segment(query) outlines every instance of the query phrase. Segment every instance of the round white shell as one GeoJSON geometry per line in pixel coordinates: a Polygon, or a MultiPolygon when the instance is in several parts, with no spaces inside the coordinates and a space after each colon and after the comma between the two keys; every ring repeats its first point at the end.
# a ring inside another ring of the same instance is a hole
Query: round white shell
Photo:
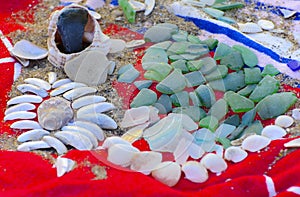
{"type": "Polygon", "coordinates": [[[207,169],[201,164],[199,162],[193,161],[188,161],[182,165],[182,170],[186,176],[184,177],[192,182],[198,183],[202,183],[206,181],[209,178],[208,175],[207,169]]]}
{"type": "Polygon", "coordinates": [[[219,173],[226,170],[227,168],[227,164],[224,159],[217,155],[213,153],[208,153],[201,159],[200,163],[205,167],[212,172],[217,173],[219,173]]]}
{"type": "Polygon", "coordinates": [[[179,164],[169,161],[165,161],[167,162],[163,162],[158,165],[155,170],[152,171],[152,176],[157,180],[171,187],[175,185],[176,185],[180,178],[181,174],[181,169],[179,165],[179,164]]]}
{"type": "Polygon", "coordinates": [[[229,161],[233,161],[235,163],[239,162],[245,159],[248,155],[248,153],[244,150],[239,147],[232,146],[228,148],[225,151],[224,158],[229,161]]]}
{"type": "Polygon", "coordinates": [[[11,52],[14,56],[24,59],[28,59],[33,60],[42,59],[48,56],[48,51],[34,44],[27,40],[19,40],[14,46],[11,52]]]}
{"type": "Polygon", "coordinates": [[[296,120],[300,120],[300,108],[296,108],[292,110],[292,117],[296,120]]]}
{"type": "Polygon", "coordinates": [[[262,32],[262,31],[261,27],[258,24],[250,22],[248,23],[242,24],[238,23],[239,27],[239,29],[241,32],[248,33],[255,33],[262,32]]]}
{"type": "Polygon", "coordinates": [[[257,22],[257,23],[262,29],[266,30],[270,30],[274,29],[275,26],[273,22],[269,20],[266,20],[262,19],[257,22]]]}
{"type": "Polygon", "coordinates": [[[287,134],[286,130],[280,127],[281,126],[273,125],[269,125],[265,127],[264,127],[262,131],[261,135],[266,137],[272,140],[279,139],[286,135],[287,134]]]}
{"type": "Polygon", "coordinates": [[[275,124],[281,127],[286,128],[290,127],[294,122],[294,120],[291,116],[285,115],[282,115],[278,116],[275,120],[275,124]]]}
{"type": "Polygon", "coordinates": [[[248,136],[242,143],[242,147],[243,149],[251,152],[255,152],[260,150],[266,147],[270,144],[271,140],[271,139],[268,138],[263,136],[257,135],[250,135],[252,136],[248,136]]]}
{"type": "Polygon", "coordinates": [[[300,147],[300,138],[299,138],[292,140],[284,144],[284,147],[290,148],[295,147],[300,147]]]}

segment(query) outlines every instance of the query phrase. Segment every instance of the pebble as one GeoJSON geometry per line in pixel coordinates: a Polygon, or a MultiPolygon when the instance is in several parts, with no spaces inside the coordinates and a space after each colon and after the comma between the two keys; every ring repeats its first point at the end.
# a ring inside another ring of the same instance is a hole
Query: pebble
{"type": "Polygon", "coordinates": [[[245,150],[252,152],[256,152],[266,147],[270,144],[271,141],[272,140],[264,136],[256,135],[249,135],[242,143],[242,148],[245,150]]]}
{"type": "Polygon", "coordinates": [[[278,116],[275,120],[275,124],[281,127],[286,128],[290,127],[294,122],[294,119],[291,117],[287,115],[282,115],[278,116]]]}

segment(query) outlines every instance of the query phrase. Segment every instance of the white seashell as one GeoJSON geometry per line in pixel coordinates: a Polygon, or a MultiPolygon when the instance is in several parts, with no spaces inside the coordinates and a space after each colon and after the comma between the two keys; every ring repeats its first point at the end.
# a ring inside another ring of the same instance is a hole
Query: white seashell
{"type": "Polygon", "coordinates": [[[117,165],[122,165],[120,166],[126,167],[130,165],[131,163],[132,158],[136,155],[135,154],[139,152],[140,151],[136,148],[130,145],[122,144],[115,144],[108,148],[108,155],[107,160],[117,165]]]}
{"type": "Polygon", "coordinates": [[[28,59],[33,60],[42,59],[48,56],[48,51],[26,40],[21,40],[16,43],[11,51],[12,54],[17,57],[24,59],[28,59]]]}
{"type": "Polygon", "coordinates": [[[70,123],[67,125],[76,126],[82,128],[84,128],[88,130],[94,134],[99,141],[103,141],[105,139],[105,135],[102,129],[96,124],[91,122],[83,121],[76,121],[72,123],[70,123]]]}
{"type": "Polygon", "coordinates": [[[74,100],[80,97],[84,96],[88,94],[94,93],[98,90],[96,88],[90,87],[81,87],[77,88],[70,90],[69,91],[64,93],[63,96],[65,98],[68,100],[74,100]]]}
{"type": "Polygon", "coordinates": [[[95,103],[103,102],[106,101],[106,98],[101,96],[93,95],[87,95],[89,96],[84,96],[73,101],[72,106],[73,109],[78,109],[85,106],[95,103]]]}
{"type": "Polygon", "coordinates": [[[116,108],[112,103],[105,102],[101,102],[101,103],[92,104],[85,106],[81,108],[77,111],[77,117],[81,117],[85,115],[83,114],[87,114],[100,113],[107,112],[112,110],[116,108]]]}
{"type": "Polygon", "coordinates": [[[23,119],[34,119],[36,117],[36,113],[32,112],[23,111],[19,111],[17,112],[13,112],[8,114],[4,117],[4,121],[10,120],[23,119]]]}
{"type": "Polygon", "coordinates": [[[62,85],[55,89],[50,92],[50,96],[56,96],[66,92],[69,90],[81,87],[85,87],[88,86],[82,83],[76,82],[69,82],[71,83],[67,83],[62,85]]]}
{"type": "Polygon", "coordinates": [[[271,139],[268,138],[263,136],[257,135],[250,135],[252,136],[248,136],[242,143],[242,147],[243,149],[251,152],[255,152],[260,150],[266,147],[270,144],[271,140],[271,139]]]}
{"type": "Polygon", "coordinates": [[[24,80],[24,82],[34,85],[46,90],[50,90],[51,88],[50,82],[49,84],[47,81],[37,78],[28,78],[24,80]]]}
{"type": "Polygon", "coordinates": [[[190,144],[188,148],[188,152],[191,157],[191,158],[195,159],[199,159],[200,158],[204,155],[205,151],[198,145],[194,143],[193,143],[191,144],[190,144]]]}
{"type": "Polygon", "coordinates": [[[19,151],[23,151],[25,152],[33,150],[48,148],[50,148],[50,147],[46,142],[42,141],[29,141],[31,142],[26,142],[18,146],[17,149],[19,151]]]}
{"type": "Polygon", "coordinates": [[[18,61],[19,63],[25,67],[29,66],[30,62],[29,60],[20,58],[19,57],[15,57],[18,61]]]}
{"type": "Polygon", "coordinates": [[[191,181],[192,182],[197,183],[201,183],[205,182],[208,178],[208,174],[207,170],[203,165],[198,162],[194,161],[189,161],[185,163],[184,163],[181,168],[185,175],[185,178],[191,181]]]}
{"type": "Polygon", "coordinates": [[[22,133],[19,137],[18,135],[17,140],[18,142],[33,141],[40,140],[43,136],[48,135],[50,135],[50,132],[47,131],[42,129],[35,129],[22,133]]]}
{"type": "Polygon", "coordinates": [[[110,48],[110,41],[109,37],[104,34],[103,33],[97,20],[89,13],[89,20],[90,22],[86,25],[85,32],[86,30],[85,35],[87,34],[91,34],[92,36],[92,41],[89,46],[80,52],[76,53],[66,54],[62,52],[58,49],[56,41],[57,41],[56,37],[57,29],[57,22],[59,17],[61,13],[70,8],[75,7],[84,9],[88,11],[89,10],[85,7],[78,5],[72,4],[68,6],[67,6],[60,10],[54,11],[50,17],[50,20],[48,30],[48,39],[47,41],[49,53],[48,55],[48,59],[54,66],[59,67],[63,67],[67,61],[79,55],[83,52],[89,51],[92,50],[99,50],[106,54],[109,52],[110,48]]]}
{"type": "Polygon", "coordinates": [[[261,32],[263,31],[260,26],[255,23],[250,22],[248,23],[243,24],[239,23],[238,22],[239,29],[241,32],[248,33],[256,33],[261,32]]]}
{"type": "Polygon", "coordinates": [[[7,102],[7,105],[10,105],[24,103],[41,103],[43,100],[43,98],[39,96],[35,95],[20,95],[22,96],[18,96],[11,99],[7,102]]]}
{"type": "Polygon", "coordinates": [[[150,108],[146,106],[142,106],[137,108],[132,108],[125,111],[124,117],[120,125],[122,128],[126,128],[134,126],[145,123],[149,120],[150,116],[150,108]]]}
{"type": "Polygon", "coordinates": [[[32,93],[42,97],[43,98],[48,96],[48,92],[46,90],[34,85],[30,84],[21,84],[17,86],[17,88],[20,92],[25,93],[32,93]]]}
{"type": "Polygon", "coordinates": [[[110,53],[118,53],[124,50],[126,46],[126,42],[124,40],[118,39],[111,39],[110,42],[111,40],[111,44],[110,53]]]}
{"type": "Polygon", "coordinates": [[[285,19],[289,18],[296,14],[297,12],[293,10],[281,9],[279,9],[285,19]]]}
{"type": "Polygon", "coordinates": [[[151,174],[154,178],[155,179],[170,187],[171,187],[177,184],[180,178],[181,174],[181,170],[179,164],[170,161],[166,161],[161,163],[153,170],[151,174]]]}
{"type": "Polygon", "coordinates": [[[10,51],[11,51],[13,47],[11,41],[5,36],[4,35],[2,31],[0,29],[0,38],[3,43],[9,52],[10,51]]]}
{"type": "Polygon", "coordinates": [[[289,148],[295,148],[300,147],[300,138],[299,138],[292,140],[284,144],[284,147],[289,148]]]}
{"type": "Polygon", "coordinates": [[[235,163],[239,162],[245,159],[248,155],[248,153],[244,150],[239,147],[231,146],[232,147],[228,147],[225,151],[224,158],[229,161],[233,161],[235,163]]]}
{"type": "Polygon", "coordinates": [[[269,20],[264,20],[262,19],[257,22],[257,23],[262,29],[266,30],[270,30],[274,29],[275,26],[273,22],[269,20]]]}
{"type": "Polygon", "coordinates": [[[101,147],[105,149],[107,149],[116,144],[121,144],[128,145],[128,146],[132,144],[118,136],[113,136],[111,137],[106,138],[101,147]]]}
{"type": "Polygon", "coordinates": [[[294,122],[294,120],[291,116],[285,115],[282,115],[278,116],[275,120],[275,124],[281,127],[286,128],[290,127],[294,122]]]}
{"type": "Polygon", "coordinates": [[[6,109],[5,114],[6,115],[8,115],[10,113],[22,111],[26,111],[33,110],[36,108],[34,104],[28,103],[21,103],[16,105],[15,105],[6,109]]]}
{"type": "Polygon", "coordinates": [[[300,108],[296,108],[292,110],[292,117],[296,120],[300,120],[300,108]]]}
{"type": "Polygon", "coordinates": [[[54,165],[56,167],[57,171],[57,177],[61,177],[62,176],[66,173],[71,171],[74,167],[76,163],[72,160],[67,158],[63,158],[59,156],[59,158],[58,156],[54,165]]]}
{"type": "Polygon", "coordinates": [[[56,81],[52,84],[52,88],[57,88],[65,84],[72,82],[70,79],[66,78],[67,79],[61,79],[57,81],[56,81]]]}
{"type": "Polygon", "coordinates": [[[69,102],[64,99],[60,97],[53,97],[49,99],[44,101],[37,109],[38,119],[39,122],[42,127],[48,130],[58,130],[73,118],[73,111],[71,107],[70,106],[70,102],[69,102]]]}
{"type": "Polygon", "coordinates": [[[219,173],[226,170],[227,168],[227,164],[223,158],[213,153],[208,153],[202,158],[200,162],[203,166],[209,170],[214,173],[219,173]]]}
{"type": "Polygon", "coordinates": [[[281,126],[273,125],[269,125],[265,127],[264,127],[261,133],[261,135],[266,137],[272,140],[280,139],[281,138],[287,134],[286,130],[280,127],[281,126]]]}
{"type": "Polygon", "coordinates": [[[128,0],[128,2],[133,8],[136,12],[143,11],[146,9],[146,5],[143,3],[133,0],[128,0]]]}
{"type": "Polygon", "coordinates": [[[76,126],[65,126],[60,130],[64,131],[77,132],[83,135],[84,135],[89,138],[89,139],[93,145],[93,148],[96,148],[98,146],[98,142],[97,139],[94,134],[90,131],[84,128],[83,128],[76,126]]]}
{"type": "Polygon", "coordinates": [[[108,67],[107,75],[108,73],[108,75],[112,75],[116,67],[116,63],[114,61],[110,61],[108,67]]]}
{"type": "Polygon", "coordinates": [[[126,48],[132,48],[140,46],[144,44],[145,44],[145,40],[141,39],[143,40],[134,40],[127,42],[126,43],[126,48]]]}
{"type": "Polygon", "coordinates": [[[49,146],[54,148],[59,155],[61,155],[67,152],[67,149],[65,145],[59,140],[51,136],[44,136],[42,139],[42,141],[46,142],[49,146]]]}
{"type": "Polygon", "coordinates": [[[193,131],[199,128],[198,127],[198,126],[188,115],[184,114],[175,113],[171,113],[167,115],[171,117],[174,116],[175,116],[179,118],[182,122],[183,128],[187,130],[188,131],[193,131]]]}
{"type": "Polygon", "coordinates": [[[95,113],[93,114],[83,114],[85,115],[78,117],[77,115],[77,119],[82,120],[84,120],[92,122],[100,126],[101,128],[106,129],[116,129],[118,126],[116,122],[111,118],[108,116],[104,114],[99,113],[95,113]]]}
{"type": "Polygon", "coordinates": [[[21,121],[14,122],[10,127],[10,128],[15,129],[42,129],[42,127],[40,126],[38,122],[30,120],[19,120],[21,121]]]}
{"type": "Polygon", "coordinates": [[[65,144],[72,146],[77,149],[80,150],[91,150],[93,147],[93,145],[88,137],[79,133],[70,131],[58,131],[53,135],[65,144]]]}
{"type": "Polygon", "coordinates": [[[155,167],[159,165],[162,161],[162,154],[158,152],[148,151],[142,151],[144,152],[139,152],[134,155],[131,161],[130,169],[140,172],[146,175],[148,175],[152,172],[151,171],[155,169],[155,167]]]}
{"type": "Polygon", "coordinates": [[[144,14],[146,16],[150,14],[153,10],[155,6],[155,0],[145,0],[144,2],[146,6],[144,14]]]}
{"type": "MultiPolygon", "coordinates": [[[[57,73],[53,72],[49,72],[48,75],[48,82],[49,84],[54,84],[52,83],[56,82],[57,78],[57,73]]],[[[51,90],[51,85],[50,86],[49,90],[50,88],[51,90]]]]}
{"type": "Polygon", "coordinates": [[[20,63],[16,62],[14,64],[14,72],[13,81],[16,81],[19,77],[21,75],[22,69],[22,65],[20,63]]]}
{"type": "Polygon", "coordinates": [[[95,10],[104,6],[105,5],[105,1],[103,0],[87,0],[86,2],[86,6],[94,10],[95,10]]]}
{"type": "Polygon", "coordinates": [[[121,138],[131,143],[132,143],[141,138],[143,134],[143,130],[149,126],[149,124],[148,123],[144,123],[146,124],[139,125],[132,128],[122,135],[121,138]]]}
{"type": "MultiPolygon", "coordinates": [[[[89,14],[94,18],[97,20],[100,20],[101,19],[101,15],[95,11],[89,10],[89,14]]],[[[92,40],[92,39],[91,38],[91,40],[92,40]]]]}

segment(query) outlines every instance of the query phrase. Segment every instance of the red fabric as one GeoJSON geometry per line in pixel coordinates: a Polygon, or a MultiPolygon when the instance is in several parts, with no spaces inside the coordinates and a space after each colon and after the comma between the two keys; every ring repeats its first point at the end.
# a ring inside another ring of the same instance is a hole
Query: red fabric
{"type": "MultiPolygon", "coordinates": [[[[295,150],[279,160],[275,165],[271,165],[282,149],[284,143],[291,139],[273,141],[267,149],[258,153],[250,153],[248,157],[242,162],[237,164],[229,163],[229,167],[225,172],[218,176],[212,173],[209,174],[209,179],[206,183],[198,184],[192,183],[184,178],[184,174],[176,186],[172,188],[166,186],[155,180],[150,176],[145,175],[115,166],[106,161],[106,153],[103,151],[79,151],[75,150],[69,151],[65,157],[75,160],[78,166],[72,171],[59,178],[56,177],[56,170],[49,161],[33,153],[29,153],[9,151],[0,151],[0,196],[57,196],[61,197],[66,196],[226,196],[241,196],[245,197],[249,196],[269,196],[269,192],[267,188],[265,174],[273,179],[278,196],[283,197],[295,196],[295,194],[285,191],[292,186],[300,186],[300,150],[295,150]],[[107,173],[107,178],[102,180],[94,180],[94,176],[90,169],[95,165],[104,166],[107,173]]],[[[32,1],[28,0],[18,1],[11,1],[2,2],[0,8],[0,29],[6,33],[18,29],[22,29],[19,25],[12,23],[7,24],[6,22],[10,17],[12,12],[22,9],[26,10],[32,1]]],[[[13,63],[7,63],[5,64],[0,64],[0,76],[1,80],[0,87],[0,118],[3,119],[4,111],[6,107],[7,96],[12,84],[13,72],[13,63]]],[[[120,35],[134,35],[138,40],[142,36],[126,29],[111,24],[104,32],[108,34],[114,33],[120,35]]],[[[141,150],[149,150],[147,143],[141,139],[133,144],[141,150]]],[[[0,132],[14,133],[9,128],[9,124],[0,122],[0,132]]],[[[9,53],[0,41],[0,58],[9,57],[9,53]]],[[[130,98],[123,91],[121,95],[128,99],[125,103],[125,107],[129,102],[130,98]]],[[[124,86],[116,82],[115,86],[119,88],[124,86]]],[[[141,57],[137,50],[137,57],[141,57]]],[[[293,89],[293,91],[299,91],[299,89],[293,89]]],[[[140,59],[137,61],[138,66],[140,59]]]]}

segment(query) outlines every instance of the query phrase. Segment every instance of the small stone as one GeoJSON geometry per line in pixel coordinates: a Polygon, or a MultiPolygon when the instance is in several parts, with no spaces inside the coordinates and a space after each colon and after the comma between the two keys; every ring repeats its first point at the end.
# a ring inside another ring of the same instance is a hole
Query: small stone
{"type": "Polygon", "coordinates": [[[294,120],[291,116],[285,115],[282,115],[278,116],[275,120],[275,124],[281,127],[286,128],[290,127],[294,122],[294,120]]]}
{"type": "Polygon", "coordinates": [[[215,132],[215,136],[218,138],[225,138],[231,134],[236,128],[237,127],[229,124],[224,123],[222,124],[217,128],[215,132]]]}
{"type": "Polygon", "coordinates": [[[215,18],[218,18],[224,15],[224,12],[220,10],[212,8],[206,7],[208,8],[203,8],[203,11],[211,16],[215,18]]]}
{"type": "Polygon", "coordinates": [[[105,82],[107,78],[108,69],[110,62],[106,57],[106,55],[100,51],[94,50],[93,51],[89,51],[81,53],[80,55],[66,62],[65,67],[64,65],[64,70],[68,77],[73,81],[83,83],[92,86],[101,84],[105,82]]]}
{"type": "Polygon", "coordinates": [[[263,129],[261,133],[261,135],[267,137],[272,140],[280,139],[281,138],[287,134],[286,130],[280,127],[281,126],[273,125],[269,125],[264,128],[263,129]]]}
{"type": "Polygon", "coordinates": [[[271,141],[272,140],[268,138],[263,136],[257,135],[250,135],[252,136],[248,136],[242,143],[242,148],[245,150],[252,152],[256,152],[266,147],[270,144],[271,141]]]}
{"type": "Polygon", "coordinates": [[[187,62],[187,66],[190,71],[198,71],[198,70],[204,75],[206,75],[212,72],[217,69],[217,65],[215,60],[214,59],[209,57],[205,57],[198,60],[190,61],[187,62]]]}
{"type": "Polygon", "coordinates": [[[209,50],[212,50],[216,48],[219,42],[217,39],[211,38],[207,38],[209,39],[206,39],[200,42],[206,44],[208,46],[209,50]]]}
{"type": "Polygon", "coordinates": [[[296,71],[300,69],[300,61],[294,60],[291,61],[287,63],[289,64],[287,64],[289,68],[293,71],[296,71]]]}
{"type": "Polygon", "coordinates": [[[143,88],[136,96],[133,100],[131,104],[130,103],[130,107],[134,107],[147,106],[154,104],[157,100],[157,96],[155,92],[149,89],[143,88]]]}

